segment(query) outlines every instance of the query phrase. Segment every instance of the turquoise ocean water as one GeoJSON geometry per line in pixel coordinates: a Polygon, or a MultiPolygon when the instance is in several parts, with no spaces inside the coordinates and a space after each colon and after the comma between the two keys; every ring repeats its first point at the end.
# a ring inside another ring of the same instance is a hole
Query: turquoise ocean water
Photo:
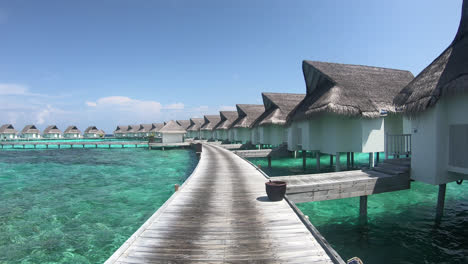
{"type": "Polygon", "coordinates": [[[197,163],[196,155],[190,150],[149,151],[142,148],[130,148],[126,149],[84,149],[48,150],[0,150],[0,263],[102,263],[150,216],[172,195],[176,183],[180,184],[191,174],[197,163]]]}
{"type": "MultiPolygon", "coordinates": [[[[439,224],[435,222],[435,209],[438,191],[438,187],[418,182],[412,182],[410,190],[386,193],[369,196],[368,201],[368,214],[367,223],[359,220],[359,197],[351,198],[298,204],[298,206],[339,254],[346,260],[354,256],[360,257],[366,264],[373,263],[391,264],[396,263],[428,264],[445,263],[468,263],[468,181],[459,186],[455,183],[448,184],[446,197],[445,214],[439,224]]],[[[267,169],[267,159],[249,159],[255,164],[260,164],[265,172],[271,176],[303,174],[302,157],[296,159],[292,158],[272,159],[272,169],[267,169]]],[[[368,154],[356,154],[357,164],[365,165],[368,161],[368,154]]],[[[315,159],[308,158],[308,166],[305,173],[315,173],[315,159]]],[[[323,172],[330,171],[328,156],[322,158],[323,172]]],[[[342,156],[341,161],[346,163],[346,156],[342,156]]]]}

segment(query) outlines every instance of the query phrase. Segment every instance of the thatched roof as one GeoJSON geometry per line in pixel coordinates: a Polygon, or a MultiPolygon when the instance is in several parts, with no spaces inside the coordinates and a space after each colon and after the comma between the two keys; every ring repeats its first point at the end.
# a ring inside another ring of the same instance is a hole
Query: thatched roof
{"type": "Polygon", "coordinates": [[[230,128],[247,128],[251,126],[265,111],[265,109],[264,105],[246,104],[237,104],[236,106],[238,114],[238,118],[232,123],[230,128]]]}
{"type": "Polygon", "coordinates": [[[385,110],[388,112],[395,112],[395,108],[393,104],[393,99],[396,94],[413,79],[412,73],[408,71],[368,66],[343,64],[312,61],[303,61],[303,72],[307,89],[307,93],[305,98],[289,116],[288,121],[305,119],[319,113],[329,112],[341,115],[373,118],[380,117],[381,110],[385,110]]]}
{"type": "Polygon", "coordinates": [[[56,125],[51,125],[47,127],[46,128],[43,132],[44,136],[46,134],[60,134],[62,133],[58,128],[56,125]]]}
{"type": "Polygon", "coordinates": [[[204,122],[200,129],[203,130],[213,130],[213,129],[221,120],[221,119],[220,115],[205,115],[204,118],[204,122]]]}
{"type": "Polygon", "coordinates": [[[227,130],[231,125],[238,117],[238,112],[236,111],[220,111],[220,114],[221,120],[214,129],[227,130]]]}
{"type": "Polygon", "coordinates": [[[136,124],[132,125],[129,125],[128,128],[127,133],[138,133],[138,131],[140,127],[140,125],[136,124]]]}
{"type": "Polygon", "coordinates": [[[101,129],[100,128],[97,134],[100,134],[105,135],[105,131],[101,129]]]}
{"type": "Polygon", "coordinates": [[[147,133],[151,131],[154,127],[154,125],[152,124],[140,124],[137,131],[139,133],[147,133]]]}
{"type": "Polygon", "coordinates": [[[98,134],[100,130],[96,128],[98,127],[94,126],[89,126],[89,127],[85,129],[84,133],[87,134],[98,134]]]}
{"type": "Polygon", "coordinates": [[[82,132],[76,127],[78,126],[68,126],[64,132],[64,134],[79,134],[82,132]]]}
{"type": "Polygon", "coordinates": [[[285,125],[287,120],[287,116],[293,111],[304,98],[305,94],[279,93],[262,93],[262,96],[265,108],[265,112],[250,126],[252,127],[262,125],[285,125]]]}
{"type": "Polygon", "coordinates": [[[204,122],[204,118],[190,118],[190,126],[186,129],[189,131],[196,131],[200,130],[200,129],[204,122]]]}
{"type": "Polygon", "coordinates": [[[430,107],[434,106],[442,96],[449,94],[468,93],[468,0],[464,0],[463,3],[461,20],[457,34],[451,44],[441,54],[407,85],[395,98],[394,102],[399,110],[411,113],[423,111],[430,107]]]}
{"type": "Polygon", "coordinates": [[[130,128],[131,130],[130,126],[126,125],[118,125],[115,130],[114,133],[115,134],[120,134],[127,133],[130,128]]]}
{"type": "Polygon", "coordinates": [[[159,132],[159,130],[165,125],[162,123],[153,123],[152,126],[152,130],[151,128],[150,132],[159,132]]]}
{"type": "Polygon", "coordinates": [[[172,120],[168,122],[164,125],[165,126],[158,131],[164,134],[165,133],[186,133],[186,130],[181,126],[174,121],[172,120]]]}
{"type": "Polygon", "coordinates": [[[38,134],[40,133],[39,129],[37,129],[35,125],[27,125],[22,129],[21,133],[24,134],[38,134]]]}
{"type": "Polygon", "coordinates": [[[187,129],[190,125],[190,123],[191,125],[190,120],[176,120],[177,123],[185,129],[187,130],[187,129]]]}
{"type": "Polygon", "coordinates": [[[18,132],[13,126],[12,124],[5,124],[0,127],[0,133],[3,134],[17,134],[18,132]]]}

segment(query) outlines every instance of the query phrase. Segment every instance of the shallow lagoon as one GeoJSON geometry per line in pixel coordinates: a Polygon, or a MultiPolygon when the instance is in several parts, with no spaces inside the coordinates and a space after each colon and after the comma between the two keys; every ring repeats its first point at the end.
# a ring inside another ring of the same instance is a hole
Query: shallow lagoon
{"type": "Polygon", "coordinates": [[[176,183],[180,184],[190,175],[197,163],[196,154],[189,150],[172,150],[164,151],[131,148],[127,149],[111,149],[23,150],[10,150],[0,151],[0,250],[0,263],[102,263],[150,216],[172,195],[176,183]]]}

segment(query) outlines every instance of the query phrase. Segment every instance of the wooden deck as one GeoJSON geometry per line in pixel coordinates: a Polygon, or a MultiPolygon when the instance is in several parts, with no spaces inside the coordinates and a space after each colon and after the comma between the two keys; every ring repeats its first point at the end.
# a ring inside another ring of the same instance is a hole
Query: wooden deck
{"type": "Polygon", "coordinates": [[[46,146],[47,149],[50,146],[55,146],[59,148],[62,146],[69,146],[73,148],[77,146],[84,148],[91,146],[96,148],[99,146],[106,146],[109,148],[112,146],[131,147],[147,147],[149,143],[142,141],[99,141],[91,142],[93,141],[81,142],[73,142],[59,141],[55,142],[53,141],[35,142],[31,142],[26,141],[22,142],[0,142],[1,149],[5,146],[11,146],[15,148],[18,146],[22,146],[22,148],[26,148],[26,146],[32,146],[34,149],[38,146],[46,146]]]}
{"type": "Polygon", "coordinates": [[[204,144],[199,164],[193,173],[181,188],[131,237],[108,259],[106,263],[264,263],[345,263],[328,245],[315,229],[307,226],[311,224],[294,211],[294,205],[285,200],[278,202],[270,202],[265,196],[265,178],[261,172],[233,153],[218,146],[204,144]]]}
{"type": "Polygon", "coordinates": [[[157,148],[164,148],[183,147],[187,147],[191,145],[193,143],[191,142],[183,142],[179,143],[150,143],[146,145],[148,145],[150,149],[157,148]]]}

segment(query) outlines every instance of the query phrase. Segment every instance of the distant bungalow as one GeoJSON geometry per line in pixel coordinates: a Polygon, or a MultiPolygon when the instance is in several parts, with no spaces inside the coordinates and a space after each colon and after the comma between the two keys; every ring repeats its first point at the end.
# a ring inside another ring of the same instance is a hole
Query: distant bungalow
{"type": "Polygon", "coordinates": [[[251,142],[251,131],[250,127],[265,111],[264,105],[246,104],[237,104],[236,106],[238,114],[238,118],[233,122],[228,131],[229,141],[234,142],[239,142],[244,143],[251,142]]]}
{"type": "Polygon", "coordinates": [[[89,126],[84,132],[84,137],[87,138],[100,138],[105,136],[105,132],[103,130],[99,130],[96,126],[89,126]]]}
{"type": "Polygon", "coordinates": [[[120,138],[123,137],[128,137],[127,132],[128,131],[130,126],[126,125],[118,125],[114,131],[113,133],[115,138],[116,137],[120,138]]]}
{"type": "Polygon", "coordinates": [[[187,129],[188,133],[187,132],[187,137],[191,138],[195,138],[200,139],[201,137],[200,133],[200,129],[203,124],[204,120],[204,118],[190,118],[190,125],[187,129]]]}
{"type": "Polygon", "coordinates": [[[177,125],[178,124],[186,130],[187,130],[191,123],[190,124],[190,120],[176,120],[177,125]]]}
{"type": "Polygon", "coordinates": [[[158,131],[162,134],[162,143],[179,143],[184,142],[184,135],[186,134],[186,130],[181,126],[174,121],[172,120],[168,122],[158,131]]]}
{"type": "Polygon", "coordinates": [[[81,138],[81,131],[75,126],[68,126],[64,132],[63,134],[64,138],[81,138]]]}
{"type": "Polygon", "coordinates": [[[220,111],[220,116],[221,120],[218,124],[214,129],[215,139],[223,141],[227,141],[228,139],[228,130],[231,125],[238,117],[238,115],[237,111],[220,111]]]}
{"type": "Polygon", "coordinates": [[[150,131],[150,135],[151,134],[157,137],[161,137],[160,129],[163,127],[164,127],[165,123],[154,123],[153,122],[152,127],[150,131]]]}
{"type": "Polygon", "coordinates": [[[46,128],[43,132],[43,137],[46,138],[62,138],[62,134],[61,129],[60,131],[56,125],[51,125],[47,127],[46,128]]]}
{"type": "Polygon", "coordinates": [[[18,134],[18,131],[14,128],[12,124],[5,124],[0,127],[0,139],[3,140],[12,139],[16,139],[18,134]]]}
{"type": "Polygon", "coordinates": [[[204,118],[204,122],[200,129],[201,131],[201,139],[205,139],[207,140],[214,139],[214,133],[213,128],[221,121],[221,117],[218,115],[205,115],[204,118]]]}
{"type": "Polygon", "coordinates": [[[358,152],[369,153],[370,162],[372,167],[374,160],[373,153],[384,151],[385,133],[399,134],[403,132],[402,119],[400,115],[395,115],[395,109],[392,101],[396,94],[413,79],[413,75],[408,71],[366,66],[310,61],[303,61],[303,70],[307,90],[306,97],[290,115],[287,122],[291,122],[288,138],[288,149],[293,150],[309,150],[338,156],[336,169],[340,171],[339,154],[345,152],[358,152]]]}
{"type": "Polygon", "coordinates": [[[35,125],[26,125],[21,132],[21,136],[24,138],[28,139],[32,139],[41,138],[39,129],[37,129],[35,125]]]}
{"type": "Polygon", "coordinates": [[[411,178],[428,184],[439,185],[439,200],[444,198],[446,183],[458,180],[468,179],[468,0],[463,1],[461,20],[457,34],[451,44],[430,64],[405,87],[396,97],[394,101],[398,109],[404,112],[405,116],[404,129],[406,134],[411,134],[411,178]]]}
{"type": "Polygon", "coordinates": [[[137,136],[140,137],[147,137],[149,136],[151,132],[149,131],[154,128],[154,124],[140,124],[138,129],[137,132],[137,136]]]}
{"type": "Polygon", "coordinates": [[[141,126],[136,124],[134,125],[129,125],[128,128],[127,133],[127,137],[137,137],[139,136],[139,132],[138,131],[140,127],[141,126]]]}
{"type": "Polygon", "coordinates": [[[264,144],[277,146],[287,142],[288,134],[288,130],[286,126],[287,117],[304,98],[306,94],[276,93],[262,93],[263,102],[264,102],[265,111],[251,126],[253,131],[252,136],[252,144],[264,144]]]}

